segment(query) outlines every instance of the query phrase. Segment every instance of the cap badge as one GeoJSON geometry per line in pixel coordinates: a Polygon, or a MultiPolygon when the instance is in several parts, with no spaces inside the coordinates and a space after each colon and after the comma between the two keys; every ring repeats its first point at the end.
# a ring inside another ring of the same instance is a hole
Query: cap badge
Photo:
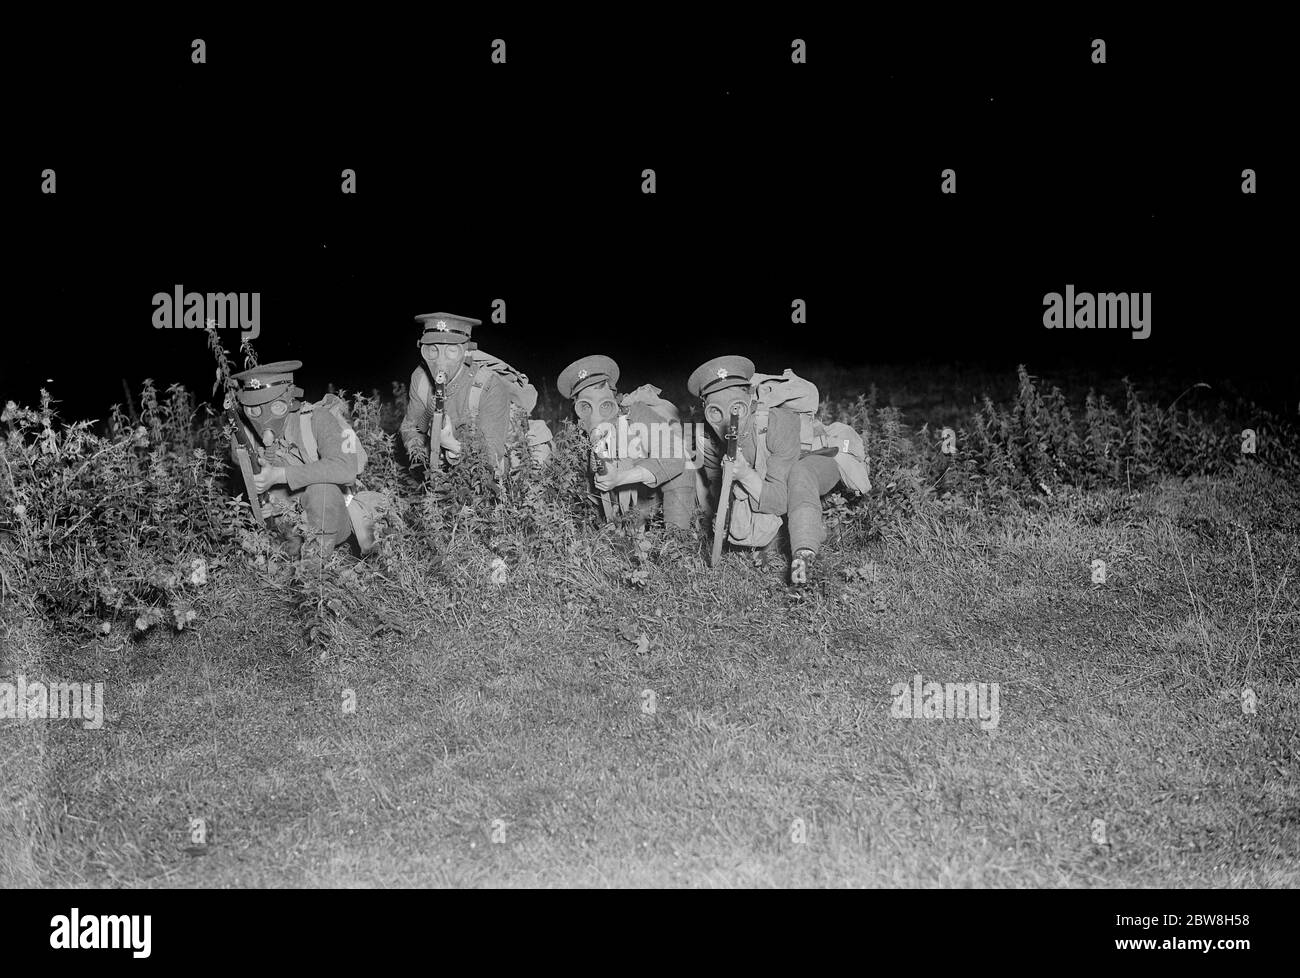
{"type": "Polygon", "coordinates": [[[253,390],[261,389],[264,386],[260,379],[255,377],[250,379],[246,385],[246,389],[253,390]]]}
{"type": "Polygon", "coordinates": [[[588,375],[588,371],[585,369],[581,369],[578,373],[578,379],[585,379],[588,375]]]}
{"type": "Polygon", "coordinates": [[[719,368],[717,371],[717,376],[721,379],[726,379],[727,375],[727,370],[724,368],[719,368]]]}

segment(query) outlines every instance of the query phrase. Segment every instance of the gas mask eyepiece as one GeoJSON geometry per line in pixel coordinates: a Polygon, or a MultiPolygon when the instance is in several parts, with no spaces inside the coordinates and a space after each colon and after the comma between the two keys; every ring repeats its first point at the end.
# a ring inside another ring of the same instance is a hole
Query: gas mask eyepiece
{"type": "Polygon", "coordinates": [[[431,372],[436,377],[440,372],[448,381],[456,376],[463,365],[467,348],[465,344],[453,343],[429,343],[421,345],[421,353],[431,372]]]}
{"type": "Polygon", "coordinates": [[[618,403],[612,390],[607,386],[591,387],[581,392],[575,400],[574,409],[581,427],[590,435],[596,426],[613,421],[619,412],[618,403]]]}
{"type": "Polygon", "coordinates": [[[283,436],[290,406],[286,399],[277,399],[258,405],[245,405],[244,410],[246,416],[266,445],[270,445],[283,436]]]}
{"type": "Polygon", "coordinates": [[[712,428],[720,437],[724,435],[730,422],[733,405],[739,404],[738,423],[742,423],[749,413],[749,403],[744,397],[725,397],[711,398],[706,402],[704,411],[706,419],[712,428]]]}

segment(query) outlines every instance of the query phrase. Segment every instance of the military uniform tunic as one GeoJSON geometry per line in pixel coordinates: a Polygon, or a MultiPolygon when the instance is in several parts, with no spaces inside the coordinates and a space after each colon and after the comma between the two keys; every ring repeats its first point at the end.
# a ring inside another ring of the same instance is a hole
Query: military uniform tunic
{"type": "Polygon", "coordinates": [[[662,493],[665,524],[684,529],[689,528],[696,501],[695,472],[686,470],[686,460],[680,423],[665,418],[646,403],[632,402],[624,411],[630,433],[649,432],[642,435],[642,445],[647,457],[626,460],[626,464],[644,467],[653,477],[653,485],[641,484],[637,486],[638,508],[645,517],[653,510],[655,491],[662,493]]]}
{"type": "MultiPolygon", "coordinates": [[[[481,392],[478,405],[477,424],[491,462],[495,464],[503,457],[510,424],[510,397],[505,384],[497,374],[487,367],[467,362],[454,379],[446,384],[445,413],[455,433],[471,420],[470,404],[471,392],[476,376],[482,374],[481,392]]],[[[409,450],[414,446],[428,446],[430,436],[429,427],[433,412],[434,389],[425,366],[420,364],[413,372],[408,387],[408,406],[400,429],[402,440],[409,450]]]]}
{"type": "MultiPolygon", "coordinates": [[[[766,443],[768,452],[761,493],[753,505],[754,512],[787,516],[792,551],[807,549],[816,552],[825,535],[823,524],[821,497],[831,492],[841,480],[840,468],[833,457],[809,454],[802,448],[800,415],[788,409],[777,407],[769,410],[766,443]]],[[[699,447],[705,473],[712,485],[720,479],[723,449],[711,430],[699,447]]],[[[741,422],[737,447],[751,467],[755,467],[757,454],[755,418],[751,414],[741,422]]]]}
{"type": "MultiPolygon", "coordinates": [[[[343,450],[343,432],[336,418],[322,406],[309,414],[319,460],[310,462],[302,442],[302,411],[297,409],[287,416],[283,435],[271,447],[260,447],[260,455],[266,465],[285,467],[285,485],[272,487],[268,494],[273,497],[298,499],[315,533],[331,538],[336,545],[345,542],[353,532],[343,488],[353,486],[357,477],[358,454],[343,450]]],[[[254,444],[259,441],[254,433],[254,444]]]]}

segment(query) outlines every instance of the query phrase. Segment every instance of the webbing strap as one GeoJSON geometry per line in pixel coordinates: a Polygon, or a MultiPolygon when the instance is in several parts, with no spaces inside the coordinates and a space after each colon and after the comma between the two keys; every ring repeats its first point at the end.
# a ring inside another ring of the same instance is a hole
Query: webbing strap
{"type": "Polygon", "coordinates": [[[318,447],[311,423],[312,405],[306,405],[300,410],[301,437],[304,453],[311,464],[319,461],[318,447]]]}
{"type": "Polygon", "coordinates": [[[468,407],[470,418],[476,420],[478,415],[479,403],[486,380],[486,374],[490,371],[486,371],[480,366],[475,372],[474,377],[469,394],[468,407]]]}
{"type": "Polygon", "coordinates": [[[767,437],[769,426],[768,408],[759,406],[755,413],[755,461],[754,470],[765,480],[767,459],[769,454],[767,442],[767,437]]]}

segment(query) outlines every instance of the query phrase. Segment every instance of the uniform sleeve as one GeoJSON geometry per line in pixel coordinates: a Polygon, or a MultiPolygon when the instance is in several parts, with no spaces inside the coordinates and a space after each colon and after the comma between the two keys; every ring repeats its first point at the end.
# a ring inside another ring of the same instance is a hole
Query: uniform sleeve
{"type": "Polygon", "coordinates": [[[685,452],[680,424],[669,421],[648,405],[634,403],[628,410],[628,419],[631,425],[644,426],[644,431],[639,426],[635,430],[642,435],[642,446],[647,456],[637,462],[653,476],[655,488],[661,488],[666,483],[682,474],[685,467],[685,452]]]}
{"type": "Polygon", "coordinates": [[[319,457],[318,462],[301,465],[285,465],[286,481],[291,490],[295,491],[314,484],[348,485],[354,483],[357,475],[358,456],[353,435],[349,438],[351,451],[345,451],[343,432],[336,418],[327,410],[320,408],[311,413],[312,430],[316,438],[319,457]]]}
{"type": "Polygon", "coordinates": [[[505,454],[505,448],[509,427],[510,398],[504,384],[495,374],[491,374],[489,383],[484,386],[479,405],[477,424],[490,460],[495,465],[505,454]]]}
{"type": "Polygon", "coordinates": [[[417,444],[422,443],[428,433],[427,403],[419,394],[419,377],[423,368],[417,368],[411,377],[408,387],[408,402],[405,416],[400,427],[400,433],[403,443],[409,448],[413,443],[417,444]]]}
{"type": "Polygon", "coordinates": [[[769,412],[768,421],[767,445],[769,452],[766,473],[756,512],[768,514],[784,514],[787,510],[787,480],[791,469],[801,455],[800,424],[798,415],[785,409],[774,408],[769,412]]]}

